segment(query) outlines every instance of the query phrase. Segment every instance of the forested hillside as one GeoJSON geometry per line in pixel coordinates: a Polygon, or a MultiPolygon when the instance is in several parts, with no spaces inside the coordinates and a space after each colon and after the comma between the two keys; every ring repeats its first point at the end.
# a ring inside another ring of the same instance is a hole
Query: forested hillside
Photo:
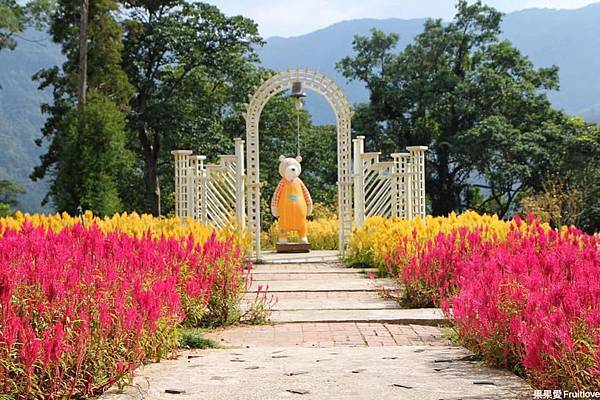
{"type": "Polygon", "coordinates": [[[31,79],[33,75],[42,68],[46,68],[62,63],[62,57],[57,46],[50,43],[46,34],[29,31],[19,35],[17,50],[11,51],[6,49],[0,52],[0,118],[0,179],[8,178],[16,182],[25,189],[26,193],[20,196],[20,208],[33,211],[40,210],[40,203],[47,190],[47,185],[42,182],[33,183],[28,177],[44,150],[35,145],[34,141],[41,136],[40,131],[44,121],[40,108],[40,103],[49,100],[48,92],[37,91],[38,84],[31,79]]]}

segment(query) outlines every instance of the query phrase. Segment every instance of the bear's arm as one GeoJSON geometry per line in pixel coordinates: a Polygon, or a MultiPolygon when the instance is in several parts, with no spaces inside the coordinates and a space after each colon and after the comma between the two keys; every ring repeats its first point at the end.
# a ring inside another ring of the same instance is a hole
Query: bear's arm
{"type": "Polygon", "coordinates": [[[271,209],[272,213],[276,218],[278,215],[277,208],[278,208],[282,190],[283,190],[284,180],[283,178],[278,184],[273,195],[271,203],[271,209]]]}
{"type": "Polygon", "coordinates": [[[313,203],[309,191],[301,179],[300,182],[303,194],[307,207],[307,214],[310,215],[312,214],[313,203]]]}

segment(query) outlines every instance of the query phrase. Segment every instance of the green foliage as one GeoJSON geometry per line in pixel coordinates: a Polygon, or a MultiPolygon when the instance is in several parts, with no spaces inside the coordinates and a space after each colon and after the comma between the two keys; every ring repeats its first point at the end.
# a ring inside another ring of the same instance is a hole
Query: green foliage
{"type": "Polygon", "coordinates": [[[11,216],[13,213],[8,204],[4,203],[0,203],[0,217],[2,217],[11,216]]]}
{"type": "Polygon", "coordinates": [[[565,191],[581,194],[583,207],[576,219],[577,226],[591,233],[600,232],[600,125],[586,123],[583,119],[575,117],[564,117],[561,126],[555,127],[553,147],[553,162],[547,169],[547,173],[540,175],[536,185],[532,185],[534,194],[544,190],[543,184],[549,181],[563,181],[565,191]]]}
{"type": "Polygon", "coordinates": [[[25,192],[20,186],[16,184],[11,181],[2,179],[4,180],[0,180],[0,217],[4,217],[14,214],[10,207],[17,205],[16,196],[25,192]]]}
{"type": "Polygon", "coordinates": [[[508,42],[499,40],[501,14],[492,8],[482,5],[480,1],[470,4],[460,0],[457,5],[457,14],[452,22],[446,24],[439,20],[428,20],[422,33],[398,55],[393,51],[399,37],[373,30],[371,37],[356,37],[354,44],[355,56],[345,58],[336,66],[347,78],[364,82],[370,92],[370,104],[360,106],[357,111],[355,128],[367,137],[367,146],[379,149],[391,146],[396,149],[408,145],[425,144],[429,146],[427,187],[433,214],[440,215],[470,207],[480,210],[491,210],[503,216],[512,211],[518,194],[542,173],[553,157],[554,147],[547,144],[556,138],[545,127],[561,125],[562,115],[551,107],[544,91],[558,88],[557,67],[535,69],[532,63],[508,42]]]}
{"type": "Polygon", "coordinates": [[[337,204],[337,187],[336,183],[338,178],[337,173],[338,164],[337,153],[337,131],[335,126],[331,125],[323,125],[319,126],[311,126],[303,132],[301,139],[302,169],[303,167],[302,179],[310,191],[313,202],[331,206],[337,204]]]}
{"type": "Polygon", "coordinates": [[[14,34],[23,30],[25,21],[25,13],[23,8],[14,0],[0,0],[0,50],[4,48],[13,49],[17,46],[13,36],[14,34]]]}
{"type": "Polygon", "coordinates": [[[190,148],[202,152],[209,150],[212,155],[230,145],[231,133],[223,129],[224,120],[239,109],[259,77],[253,64],[257,60],[252,46],[262,43],[255,22],[239,16],[226,17],[214,6],[177,0],[158,2],[151,0],[124,1],[128,18],[124,21],[125,33],[124,64],[129,80],[135,88],[135,96],[131,103],[132,111],[128,117],[132,140],[136,141],[132,148],[137,152],[143,172],[139,182],[144,196],[134,202],[137,209],[157,214],[161,212],[161,186],[172,181],[171,150],[177,148],[190,148]]]}
{"type": "Polygon", "coordinates": [[[76,210],[80,207],[85,210],[93,210],[94,213],[102,216],[109,215],[122,211],[124,207],[121,200],[119,183],[132,171],[131,167],[133,160],[132,154],[125,149],[125,116],[107,96],[92,91],[89,95],[84,110],[72,109],[69,117],[65,119],[66,141],[62,144],[63,154],[57,163],[56,175],[51,187],[54,205],[63,210],[76,210]]]}
{"type": "Polygon", "coordinates": [[[17,203],[16,199],[16,195],[24,193],[24,190],[18,185],[8,180],[1,179],[0,182],[0,203],[4,203],[10,205],[16,205],[17,203]]]}
{"type": "MultiPolygon", "coordinates": [[[[131,174],[131,156],[126,148],[125,115],[133,89],[121,67],[122,31],[113,14],[120,4],[114,0],[98,0],[91,3],[88,30],[89,44],[88,67],[88,100],[86,104],[79,104],[77,96],[79,51],[78,47],[79,19],[79,4],[67,1],[59,1],[51,20],[50,31],[55,42],[61,44],[67,59],[61,70],[57,67],[40,71],[35,77],[42,82],[39,88],[53,87],[53,104],[44,104],[41,109],[49,115],[43,130],[44,139],[49,142],[48,151],[41,158],[41,164],[35,168],[31,176],[35,180],[51,175],[51,184],[48,196],[57,210],[75,213],[80,209],[89,209],[102,216],[124,210],[122,194],[128,191],[125,178],[131,174]]],[[[42,145],[43,141],[39,140],[37,145],[42,145]]]]}
{"type": "Polygon", "coordinates": [[[23,5],[19,2],[15,0],[0,0],[0,50],[6,48],[12,50],[16,47],[17,43],[14,36],[29,27],[41,29],[47,20],[47,17],[54,5],[53,0],[32,0],[23,5]]]}
{"type": "Polygon", "coordinates": [[[179,348],[188,349],[212,349],[221,348],[218,344],[210,340],[203,337],[204,330],[199,328],[195,328],[181,327],[179,330],[180,337],[179,342],[179,348]]]}
{"type": "Polygon", "coordinates": [[[121,199],[123,195],[122,190],[127,189],[118,185],[132,172],[133,155],[126,148],[125,125],[125,117],[114,102],[105,95],[90,92],[83,114],[85,127],[80,138],[83,145],[80,151],[79,163],[81,164],[81,174],[85,179],[82,184],[83,192],[81,203],[84,210],[93,210],[100,215],[111,215],[124,209],[121,199]]]}

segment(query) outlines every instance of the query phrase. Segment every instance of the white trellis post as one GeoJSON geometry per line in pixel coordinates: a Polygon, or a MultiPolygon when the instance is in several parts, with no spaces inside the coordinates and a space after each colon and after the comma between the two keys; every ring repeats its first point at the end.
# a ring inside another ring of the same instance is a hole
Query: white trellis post
{"type": "Polygon", "coordinates": [[[410,184],[411,180],[410,169],[410,153],[394,153],[390,155],[392,156],[394,165],[392,175],[392,216],[407,219],[410,217],[408,212],[411,201],[410,184]]]}
{"type": "Polygon", "coordinates": [[[240,138],[234,138],[235,145],[236,167],[236,218],[240,229],[244,227],[245,219],[245,193],[244,189],[245,185],[244,154],[244,141],[240,138]]]}
{"type": "Polygon", "coordinates": [[[406,148],[410,152],[411,158],[411,172],[412,182],[410,186],[414,201],[411,208],[413,216],[418,215],[421,217],[425,216],[426,207],[425,186],[425,151],[429,148],[425,146],[410,146],[406,148]]]}
{"type": "Polygon", "coordinates": [[[365,217],[365,204],[364,181],[364,172],[362,156],[364,152],[364,136],[358,136],[357,138],[352,140],[353,144],[354,193],[354,223],[356,228],[362,227],[365,217]]]}
{"type": "Polygon", "coordinates": [[[206,170],[205,161],[208,157],[201,155],[191,156],[190,167],[192,171],[193,171],[189,179],[189,183],[193,190],[194,191],[190,191],[194,199],[193,204],[194,218],[199,220],[204,223],[208,223],[207,196],[207,179],[208,179],[206,170]]]}
{"type": "Polygon", "coordinates": [[[193,152],[189,150],[175,150],[170,153],[174,156],[175,193],[175,213],[177,217],[183,218],[188,216],[188,202],[191,200],[188,195],[188,175],[190,170],[189,167],[189,158],[193,152]]]}

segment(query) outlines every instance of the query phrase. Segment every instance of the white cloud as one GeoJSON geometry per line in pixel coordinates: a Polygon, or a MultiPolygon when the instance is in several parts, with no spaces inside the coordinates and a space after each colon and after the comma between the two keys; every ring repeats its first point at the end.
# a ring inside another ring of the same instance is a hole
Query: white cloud
{"type": "MultiPolygon", "coordinates": [[[[455,2],[451,0],[202,0],[216,5],[227,15],[243,15],[257,21],[262,37],[280,36],[284,37],[302,35],[344,20],[364,18],[414,18],[431,17],[448,19],[453,16],[455,2]]],[[[485,2],[504,12],[508,12],[532,7],[555,8],[578,8],[598,1],[590,0],[490,0],[485,2]]]]}

